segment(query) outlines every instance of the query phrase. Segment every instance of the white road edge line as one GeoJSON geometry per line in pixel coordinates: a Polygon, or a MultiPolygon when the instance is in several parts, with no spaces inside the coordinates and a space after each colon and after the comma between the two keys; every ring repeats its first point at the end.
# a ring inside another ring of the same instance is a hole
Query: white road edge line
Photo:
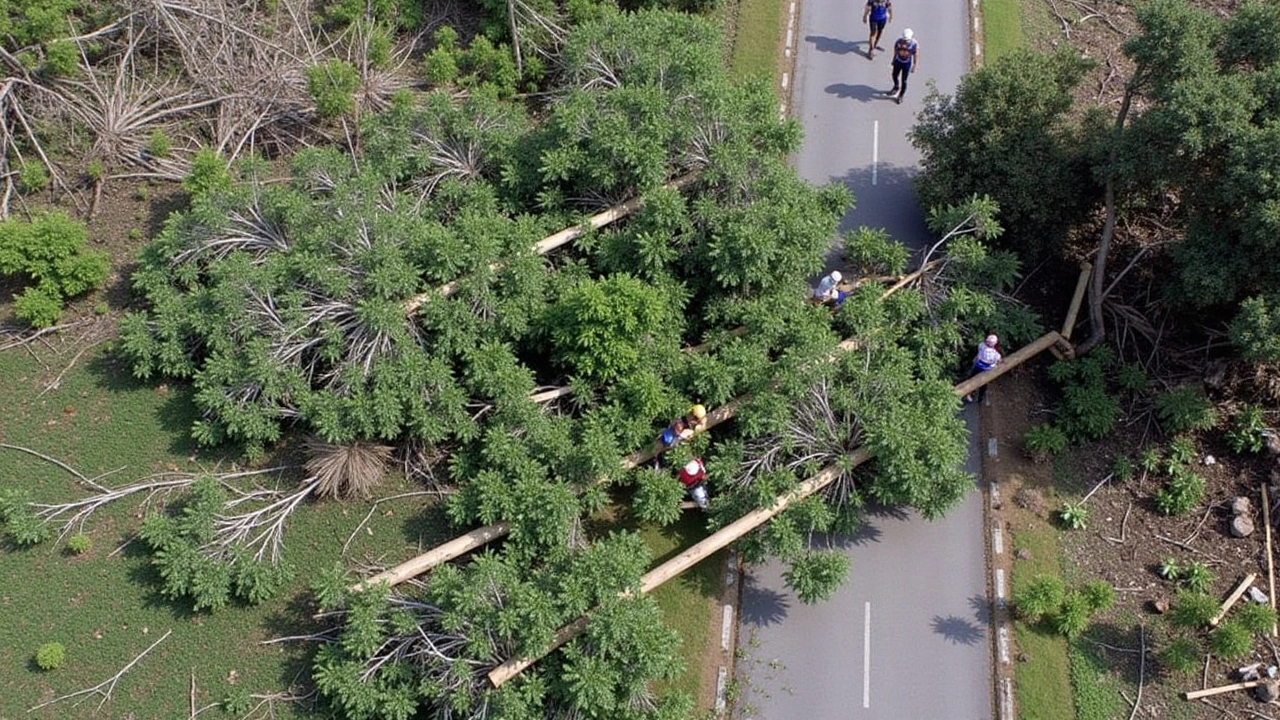
{"type": "Polygon", "coordinates": [[[873,123],[873,157],[871,182],[874,187],[878,182],[878,145],[879,123],[876,119],[873,123]]]}
{"type": "Polygon", "coordinates": [[[865,603],[864,616],[864,666],[863,689],[863,708],[869,708],[870,653],[870,622],[871,604],[869,601],[865,603]]]}

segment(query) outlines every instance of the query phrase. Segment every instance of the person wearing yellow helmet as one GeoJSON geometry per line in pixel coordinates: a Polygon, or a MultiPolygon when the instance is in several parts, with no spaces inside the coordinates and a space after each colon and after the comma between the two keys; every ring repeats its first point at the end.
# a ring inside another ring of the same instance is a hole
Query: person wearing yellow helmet
{"type": "Polygon", "coordinates": [[[669,448],[682,441],[690,439],[695,434],[706,428],[707,409],[701,404],[695,404],[690,409],[688,413],[677,419],[663,431],[660,440],[664,448],[669,448]]]}

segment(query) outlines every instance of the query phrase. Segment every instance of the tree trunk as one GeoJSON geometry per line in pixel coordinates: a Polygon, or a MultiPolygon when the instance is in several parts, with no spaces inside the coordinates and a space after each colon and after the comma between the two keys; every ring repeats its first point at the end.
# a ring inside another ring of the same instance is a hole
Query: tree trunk
{"type": "Polygon", "coordinates": [[[517,28],[515,9],[515,0],[508,0],[507,4],[509,25],[512,41],[512,47],[517,71],[519,76],[523,77],[523,69],[522,58],[517,28]]]}

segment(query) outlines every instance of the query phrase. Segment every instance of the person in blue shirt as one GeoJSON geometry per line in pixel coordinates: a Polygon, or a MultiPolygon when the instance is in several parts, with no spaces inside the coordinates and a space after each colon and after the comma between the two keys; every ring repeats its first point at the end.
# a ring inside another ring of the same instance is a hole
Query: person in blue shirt
{"type": "MultiPolygon", "coordinates": [[[[970,372],[967,379],[992,369],[1003,362],[1003,353],[999,346],[999,339],[997,335],[990,333],[978,347],[970,372]]],[[[987,387],[983,385],[977,391],[977,401],[981,404],[985,399],[987,387]]],[[[974,396],[970,394],[963,397],[963,401],[967,404],[974,401],[974,396]]]]}
{"type": "Polygon", "coordinates": [[[908,75],[915,72],[918,64],[918,44],[913,38],[913,30],[908,28],[903,31],[903,35],[894,43],[892,62],[892,73],[893,87],[887,94],[894,98],[895,102],[900,104],[907,88],[908,75]]]}
{"type": "Polygon", "coordinates": [[[888,0],[867,0],[862,19],[865,24],[869,24],[870,34],[867,55],[868,59],[873,59],[875,50],[879,48],[879,42],[884,28],[892,19],[892,3],[888,0]]]}

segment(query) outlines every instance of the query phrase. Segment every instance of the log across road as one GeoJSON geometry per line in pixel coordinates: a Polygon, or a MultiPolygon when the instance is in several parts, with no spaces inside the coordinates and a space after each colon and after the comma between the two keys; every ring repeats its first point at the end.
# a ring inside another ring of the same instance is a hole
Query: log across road
{"type": "MultiPolygon", "coordinates": [[[[973,720],[993,717],[991,662],[982,501],[977,491],[937,523],[888,509],[873,511],[861,533],[830,538],[851,557],[850,579],[829,602],[805,607],[783,586],[782,567],[773,562],[750,568],[744,573],[736,673],[740,693],[734,720],[871,720],[973,720]]],[[[919,160],[905,137],[932,79],[941,92],[953,92],[967,67],[971,23],[968,0],[909,0],[893,3],[894,15],[873,61],[866,59],[867,27],[860,23],[862,3],[849,0],[797,0],[792,115],[802,122],[807,136],[794,164],[802,176],[813,182],[845,181],[857,196],[857,208],[845,219],[844,228],[885,227],[898,240],[917,248],[929,238],[910,184],[919,160]],[[889,48],[905,27],[912,28],[920,45],[920,63],[901,106],[875,95],[890,86],[889,48]]],[[[979,445],[985,447],[972,404],[964,411],[971,431],[969,470],[977,473],[979,445]]],[[[1001,402],[998,382],[989,397],[994,406],[1001,402]]]]}

